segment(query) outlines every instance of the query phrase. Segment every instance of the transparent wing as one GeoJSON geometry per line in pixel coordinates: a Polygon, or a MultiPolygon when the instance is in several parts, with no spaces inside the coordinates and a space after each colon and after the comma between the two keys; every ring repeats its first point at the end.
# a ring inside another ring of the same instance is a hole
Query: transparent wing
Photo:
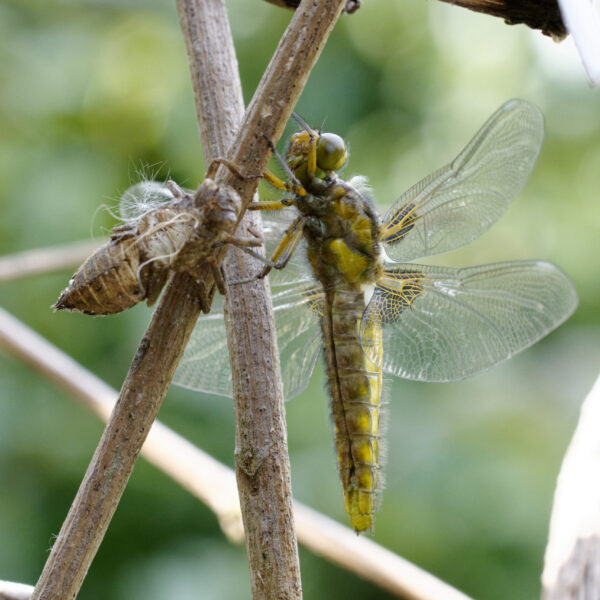
{"type": "MultiPolygon", "coordinates": [[[[272,273],[271,285],[285,399],[289,400],[303,391],[307,385],[315,365],[321,344],[320,319],[322,312],[323,295],[315,281],[310,276],[290,284],[284,276],[289,264],[284,271],[272,273]]],[[[179,386],[207,393],[232,397],[232,385],[221,298],[215,298],[215,304],[210,314],[199,319],[176,372],[174,382],[179,386]]]]}
{"type": "Polygon", "coordinates": [[[207,315],[201,316],[198,320],[174,376],[173,381],[178,386],[197,391],[228,397],[232,397],[232,383],[224,319],[222,298],[215,294],[211,312],[207,315]]]}
{"type": "Polygon", "coordinates": [[[386,246],[386,252],[397,261],[406,262],[417,258],[446,252],[466,245],[488,230],[499,218],[527,181],[539,153],[543,137],[543,116],[537,107],[523,100],[511,100],[494,113],[454,161],[424,179],[405,192],[385,216],[382,231],[382,241],[386,246]]]}
{"type": "Polygon", "coordinates": [[[484,370],[538,341],[568,318],[577,307],[577,295],[571,282],[558,267],[541,260],[503,263],[460,269],[413,265],[399,265],[387,268],[377,287],[363,318],[362,329],[367,332],[370,319],[383,322],[383,368],[386,372],[409,379],[425,381],[451,381],[461,379],[484,370]]]}
{"type": "Polygon", "coordinates": [[[284,391],[284,397],[286,401],[300,394],[307,386],[315,366],[322,344],[322,338],[320,322],[323,312],[324,296],[320,286],[311,279],[299,284],[286,286],[278,291],[272,282],[274,291],[273,298],[278,346],[280,355],[281,369],[284,391]]]}
{"type": "MultiPolygon", "coordinates": [[[[298,215],[296,208],[290,207],[285,209],[275,210],[266,210],[258,211],[261,217],[265,249],[265,255],[270,258],[286,230],[298,215]]],[[[312,270],[306,257],[306,243],[302,238],[291,259],[285,267],[279,271],[272,270],[270,277],[272,288],[290,283],[313,280],[312,270]]],[[[257,272],[261,271],[264,265],[257,262],[257,272]]]]}

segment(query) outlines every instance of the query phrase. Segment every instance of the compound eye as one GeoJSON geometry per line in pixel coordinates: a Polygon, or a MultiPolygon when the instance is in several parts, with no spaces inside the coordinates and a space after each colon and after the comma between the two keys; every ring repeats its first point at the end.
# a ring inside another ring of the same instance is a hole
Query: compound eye
{"type": "Polygon", "coordinates": [[[319,135],[319,140],[317,144],[317,163],[318,167],[325,171],[334,171],[340,169],[345,163],[348,157],[345,142],[340,136],[332,133],[324,133],[319,135]]]}

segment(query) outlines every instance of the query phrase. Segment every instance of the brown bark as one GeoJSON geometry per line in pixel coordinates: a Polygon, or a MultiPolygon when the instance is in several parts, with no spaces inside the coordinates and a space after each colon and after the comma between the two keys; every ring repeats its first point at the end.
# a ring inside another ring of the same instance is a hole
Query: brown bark
{"type": "MultiPolygon", "coordinates": [[[[293,521],[291,489],[281,381],[275,375],[280,370],[267,281],[261,280],[235,288],[226,298],[227,327],[232,371],[236,420],[236,473],[245,529],[253,598],[301,598],[296,536],[293,521]]],[[[276,141],[280,136],[325,41],[344,5],[344,0],[326,0],[319,2],[310,0],[303,3],[286,31],[245,115],[238,138],[227,155],[244,174],[259,174],[264,170],[270,153],[264,135],[276,141]]],[[[256,271],[256,264],[240,251],[230,251],[224,265],[228,279],[242,279],[256,271]]],[[[232,173],[226,173],[223,182],[235,186],[247,203],[257,187],[254,180],[240,181],[232,173]]]]}
{"type": "MultiPolygon", "coordinates": [[[[300,598],[298,567],[288,561],[296,553],[289,489],[289,467],[285,455],[285,437],[281,385],[276,373],[278,364],[272,318],[264,303],[267,291],[265,281],[246,285],[248,291],[230,295],[228,328],[236,404],[238,479],[246,531],[254,598],[300,598]],[[275,499],[278,503],[272,507],[267,499],[275,499]]],[[[198,315],[200,286],[184,273],[172,278],[135,356],[112,415],[32,596],[36,600],[61,600],[75,598],[112,517],[150,427],[153,422],[198,315]]],[[[244,173],[257,174],[263,172],[270,152],[262,134],[278,139],[326,39],[346,0],[304,0],[278,47],[244,119],[229,156],[244,173]]],[[[201,131],[207,160],[225,151],[238,122],[241,97],[237,91],[237,69],[222,0],[180,0],[179,5],[185,32],[187,23],[194,24],[188,44],[194,78],[199,73],[207,77],[193,88],[202,108],[201,131]],[[228,97],[229,114],[221,114],[219,106],[228,97]],[[220,112],[205,114],[207,105],[220,112]],[[209,53],[205,43],[214,40],[209,53]],[[210,30],[207,38],[200,32],[210,30]]],[[[229,173],[217,180],[235,186],[248,204],[256,187],[256,180],[241,180],[229,173]]],[[[245,260],[235,256],[225,265],[229,277],[245,276],[248,270],[245,260]]]]}
{"type": "Polygon", "coordinates": [[[533,29],[540,29],[544,34],[559,40],[566,36],[567,32],[556,0],[440,0],[474,11],[502,18],[508,25],[524,24],[533,29]]]}

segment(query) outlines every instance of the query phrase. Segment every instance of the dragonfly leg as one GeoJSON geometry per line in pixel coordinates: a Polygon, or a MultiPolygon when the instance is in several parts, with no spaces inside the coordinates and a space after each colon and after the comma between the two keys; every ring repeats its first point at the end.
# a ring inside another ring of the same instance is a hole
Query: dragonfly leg
{"type": "Polygon", "coordinates": [[[149,307],[155,303],[159,296],[166,282],[168,271],[165,269],[155,269],[150,272],[151,273],[146,282],[146,302],[149,307]]]}
{"type": "Polygon", "coordinates": [[[243,251],[257,259],[265,265],[263,269],[256,275],[252,277],[238,280],[229,281],[229,285],[236,285],[264,278],[273,269],[282,269],[286,266],[299,243],[302,238],[305,218],[300,216],[288,227],[270,258],[265,257],[248,247],[240,247],[243,251]]]}
{"type": "Polygon", "coordinates": [[[225,283],[225,279],[223,270],[221,264],[218,268],[214,263],[211,262],[211,268],[214,281],[217,288],[219,292],[222,296],[226,295],[227,291],[227,287],[225,283]]]}
{"type": "Polygon", "coordinates": [[[211,309],[211,303],[209,295],[209,291],[203,281],[199,281],[199,291],[197,297],[200,307],[201,311],[205,314],[209,313],[211,309]]]}
{"type": "Polygon", "coordinates": [[[256,238],[262,240],[262,235],[258,232],[252,227],[251,226],[247,226],[247,229],[248,233],[249,233],[256,238]]]}
{"type": "Polygon", "coordinates": [[[263,178],[276,188],[292,192],[301,196],[305,196],[307,192],[295,175],[283,157],[279,152],[270,138],[263,134],[276,159],[284,170],[290,182],[285,182],[268,170],[263,173],[263,178]]]}
{"type": "Polygon", "coordinates": [[[263,242],[262,238],[254,237],[244,237],[228,234],[223,237],[220,241],[213,244],[211,248],[218,248],[227,245],[233,245],[242,249],[243,250],[250,247],[261,247],[263,242]]]}
{"type": "Polygon", "coordinates": [[[233,235],[226,235],[221,242],[216,245],[230,244],[240,248],[247,247],[261,247],[263,242],[262,238],[256,236],[250,237],[244,237],[233,235]]]}
{"type": "Polygon", "coordinates": [[[280,200],[278,201],[262,201],[250,203],[248,206],[248,210],[277,210],[285,208],[291,205],[288,200],[280,200]]]}

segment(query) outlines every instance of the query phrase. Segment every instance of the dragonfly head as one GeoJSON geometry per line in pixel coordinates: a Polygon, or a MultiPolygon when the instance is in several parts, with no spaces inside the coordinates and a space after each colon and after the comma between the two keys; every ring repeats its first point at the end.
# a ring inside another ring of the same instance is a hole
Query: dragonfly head
{"type": "Polygon", "coordinates": [[[320,178],[343,167],[348,159],[348,152],[344,140],[337,134],[318,131],[310,128],[303,119],[294,113],[294,117],[305,130],[296,133],[291,136],[286,158],[288,165],[302,181],[302,176],[310,160],[311,150],[316,156],[316,176],[320,178]]]}

